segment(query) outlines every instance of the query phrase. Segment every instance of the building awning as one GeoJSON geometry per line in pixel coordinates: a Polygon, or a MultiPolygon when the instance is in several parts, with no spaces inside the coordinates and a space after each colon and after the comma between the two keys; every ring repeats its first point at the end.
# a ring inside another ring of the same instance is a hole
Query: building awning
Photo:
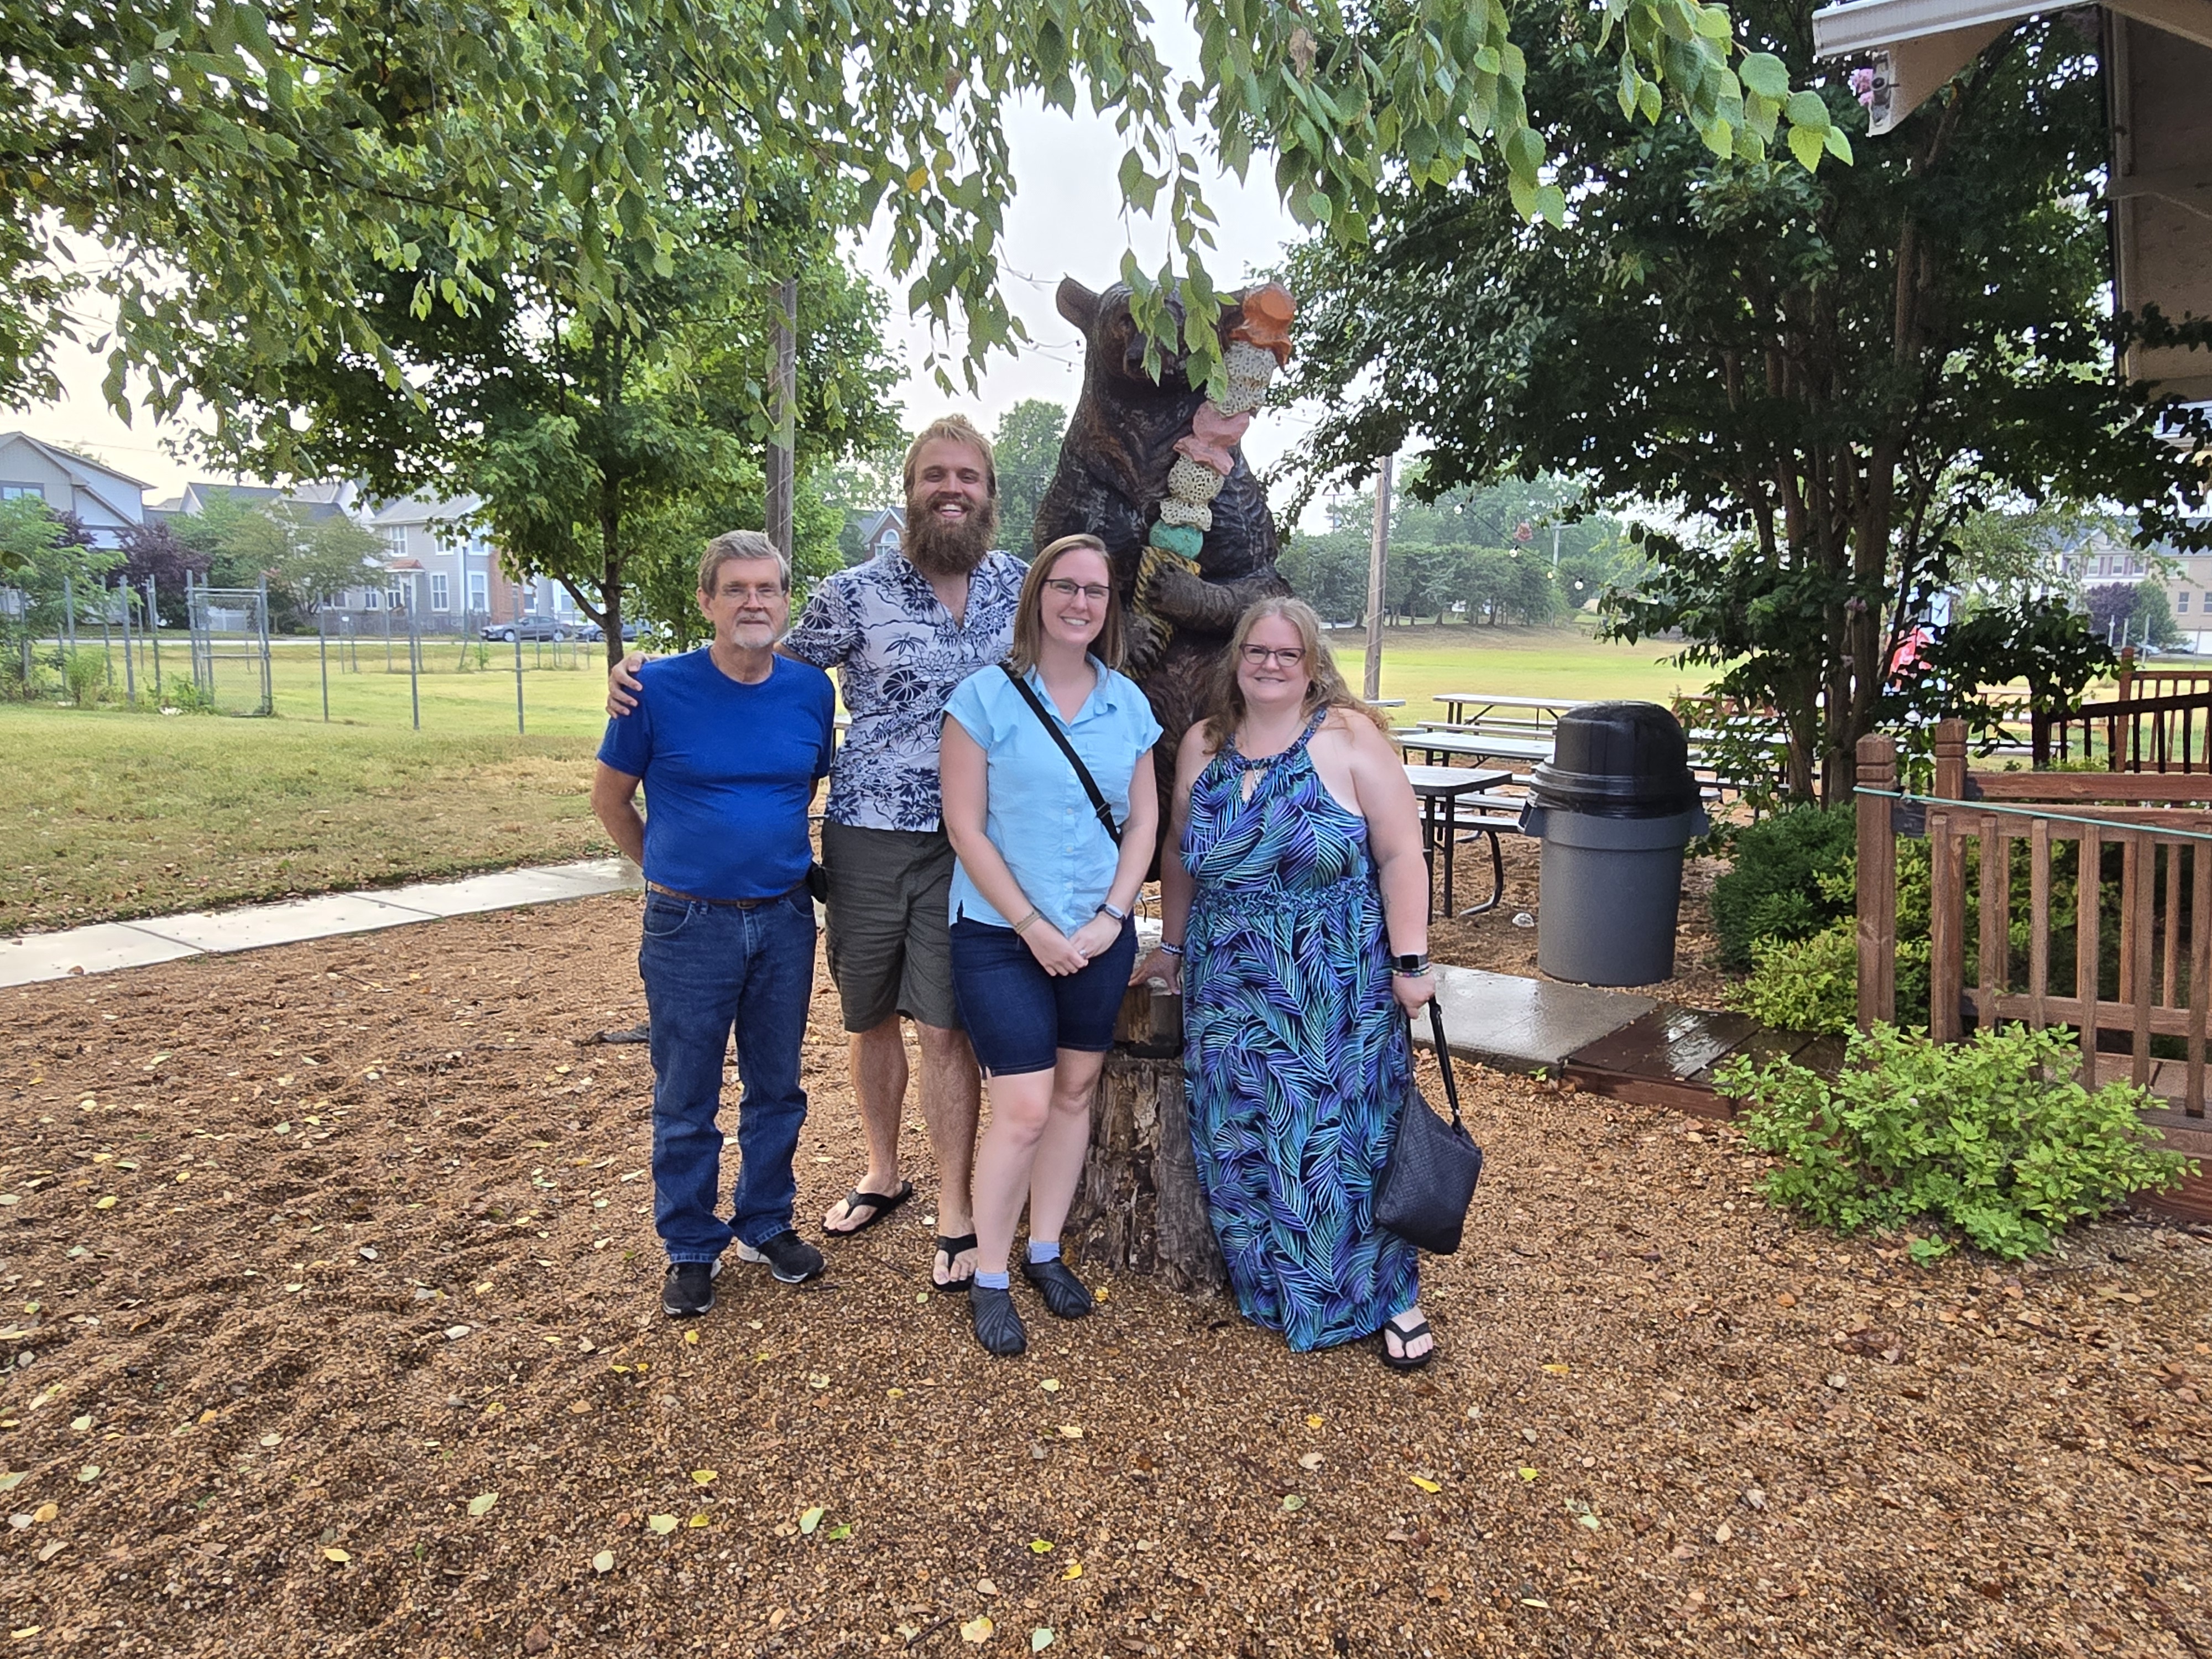
{"type": "MultiPolygon", "coordinates": [[[[2120,308],[2138,314],[2154,304],[2169,321],[2212,316],[2212,0],[2106,0],[2104,59],[2112,94],[2112,146],[2107,197],[2113,207],[2115,277],[2120,308]]],[[[2014,0],[1845,0],[1814,14],[1816,58],[1866,59],[1874,70],[1869,132],[1878,137],[1893,130],[1988,46],[2023,19],[2061,9],[2014,0]]],[[[2125,365],[2130,378],[2153,382],[2159,392],[2212,400],[2212,352],[2136,348],[2125,365]]]]}

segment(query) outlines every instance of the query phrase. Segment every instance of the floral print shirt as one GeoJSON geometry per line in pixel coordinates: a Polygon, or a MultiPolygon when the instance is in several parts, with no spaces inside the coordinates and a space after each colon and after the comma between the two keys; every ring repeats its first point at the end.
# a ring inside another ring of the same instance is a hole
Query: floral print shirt
{"type": "Polygon", "coordinates": [[[945,706],[957,685],[974,672],[1002,661],[1012,647],[1013,622],[1026,564],[1004,552],[992,551],[970,574],[964,617],[956,623],[923,574],[897,550],[888,550],[865,564],[837,572],[821,582],[779,649],[792,658],[837,672],[841,696],[852,723],[832,766],[826,816],[832,822],[854,827],[926,832],[941,828],[939,752],[945,706]]]}

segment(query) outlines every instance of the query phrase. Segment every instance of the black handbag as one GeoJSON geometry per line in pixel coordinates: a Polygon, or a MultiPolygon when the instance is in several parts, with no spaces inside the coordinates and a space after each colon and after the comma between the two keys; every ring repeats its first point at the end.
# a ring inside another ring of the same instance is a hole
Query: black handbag
{"type": "MultiPolygon", "coordinates": [[[[1456,1253],[1462,1243],[1466,1217],[1481,1170],[1484,1155],[1462,1122],[1453,1066],[1437,1002],[1428,1004],[1432,1035],[1451,1115],[1449,1124],[1436,1115],[1410,1079],[1392,1145],[1375,1189],[1374,1214],[1376,1224],[1419,1248],[1441,1255],[1456,1253]]],[[[1406,1018],[1409,1068],[1412,1044],[1411,1018],[1406,1018]]]]}

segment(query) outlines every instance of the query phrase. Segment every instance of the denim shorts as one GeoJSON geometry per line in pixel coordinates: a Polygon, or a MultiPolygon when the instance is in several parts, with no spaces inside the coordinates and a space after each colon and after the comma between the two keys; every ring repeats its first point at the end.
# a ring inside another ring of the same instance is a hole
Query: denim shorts
{"type": "Polygon", "coordinates": [[[1118,939],[1105,951],[1072,975],[1048,975],[1014,930],[963,918],[952,923],[950,932],[953,980],[963,1024],[980,1065],[992,1075],[1009,1076],[1051,1070],[1061,1048],[1095,1053],[1109,1050],[1134,959],[1136,939],[1133,921],[1125,922],[1118,939]]]}

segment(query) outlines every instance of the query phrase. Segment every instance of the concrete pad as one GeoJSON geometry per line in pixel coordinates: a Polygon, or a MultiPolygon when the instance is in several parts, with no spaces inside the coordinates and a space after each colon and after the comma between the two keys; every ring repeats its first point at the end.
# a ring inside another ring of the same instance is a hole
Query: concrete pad
{"type": "MultiPolygon", "coordinates": [[[[1439,964],[1436,969],[1446,1037],[1455,1054],[1507,1071],[1532,1072],[1540,1067],[1555,1071],[1577,1049],[1632,1023],[1659,1006],[1653,999],[1632,994],[1439,964]]],[[[1428,1023],[1425,1018],[1413,1021],[1416,1041],[1429,1043],[1428,1023]]]]}
{"type": "Polygon", "coordinates": [[[569,873],[589,866],[571,866],[551,868],[509,870],[454,881],[418,884],[376,892],[377,901],[437,917],[452,917],[549,902],[573,901],[580,897],[622,890],[618,872],[611,878],[598,872],[581,876],[569,873]]]}
{"type": "Polygon", "coordinates": [[[193,949],[225,953],[379,929],[435,919],[432,913],[355,894],[333,894],[305,900],[213,913],[193,913],[154,919],[144,924],[146,930],[193,949]]]}
{"type": "Polygon", "coordinates": [[[15,986],[156,963],[200,953],[198,946],[161,937],[128,924],[104,923],[49,933],[26,935],[0,939],[0,986],[15,986]]]}
{"type": "Polygon", "coordinates": [[[643,879],[641,867],[619,856],[536,867],[529,872],[567,882],[591,894],[643,890],[643,879]]]}

